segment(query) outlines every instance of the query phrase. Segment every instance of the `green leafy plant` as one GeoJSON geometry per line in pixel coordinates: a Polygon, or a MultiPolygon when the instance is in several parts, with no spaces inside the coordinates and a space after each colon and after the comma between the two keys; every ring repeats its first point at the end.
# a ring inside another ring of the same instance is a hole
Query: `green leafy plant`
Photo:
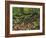
{"type": "MultiPolygon", "coordinates": [[[[41,21],[39,19],[40,19],[40,9],[39,8],[20,8],[20,7],[13,7],[13,11],[12,12],[13,12],[13,23],[15,28],[17,25],[14,24],[20,24],[20,26],[21,26],[21,24],[23,24],[24,23],[25,24],[25,23],[27,24],[30,23],[30,26],[33,25],[32,27],[26,28],[27,25],[25,25],[24,27],[27,29],[29,29],[29,28],[31,29],[31,28],[36,30],[39,29],[39,22],[41,21]]],[[[19,26],[17,28],[19,28],[19,26]]],[[[21,28],[21,27],[20,28],[21,28]]]]}

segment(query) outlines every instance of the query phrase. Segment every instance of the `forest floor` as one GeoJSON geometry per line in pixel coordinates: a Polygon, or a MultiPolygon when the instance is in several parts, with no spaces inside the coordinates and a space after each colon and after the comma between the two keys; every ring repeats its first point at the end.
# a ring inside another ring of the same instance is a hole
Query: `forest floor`
{"type": "Polygon", "coordinates": [[[17,30],[33,30],[35,28],[33,24],[29,23],[26,24],[25,22],[25,24],[23,23],[19,24],[14,24],[14,28],[12,29],[17,30]]]}

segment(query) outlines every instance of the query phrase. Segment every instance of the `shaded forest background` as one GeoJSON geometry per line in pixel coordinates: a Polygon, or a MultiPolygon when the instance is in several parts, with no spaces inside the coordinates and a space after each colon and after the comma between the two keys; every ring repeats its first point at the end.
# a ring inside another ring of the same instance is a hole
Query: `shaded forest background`
{"type": "Polygon", "coordinates": [[[13,30],[36,30],[40,29],[40,8],[26,8],[22,7],[24,8],[20,7],[15,7],[11,8],[14,10],[12,10],[13,14],[13,30]]]}

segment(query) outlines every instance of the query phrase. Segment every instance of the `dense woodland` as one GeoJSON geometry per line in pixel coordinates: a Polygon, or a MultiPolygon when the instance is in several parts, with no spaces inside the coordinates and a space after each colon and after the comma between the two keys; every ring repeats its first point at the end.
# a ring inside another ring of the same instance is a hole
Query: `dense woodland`
{"type": "Polygon", "coordinates": [[[11,8],[14,10],[12,10],[13,14],[13,30],[37,30],[41,27],[39,27],[40,23],[40,9],[38,8],[26,8],[22,7],[24,8],[16,7],[11,8]]]}

